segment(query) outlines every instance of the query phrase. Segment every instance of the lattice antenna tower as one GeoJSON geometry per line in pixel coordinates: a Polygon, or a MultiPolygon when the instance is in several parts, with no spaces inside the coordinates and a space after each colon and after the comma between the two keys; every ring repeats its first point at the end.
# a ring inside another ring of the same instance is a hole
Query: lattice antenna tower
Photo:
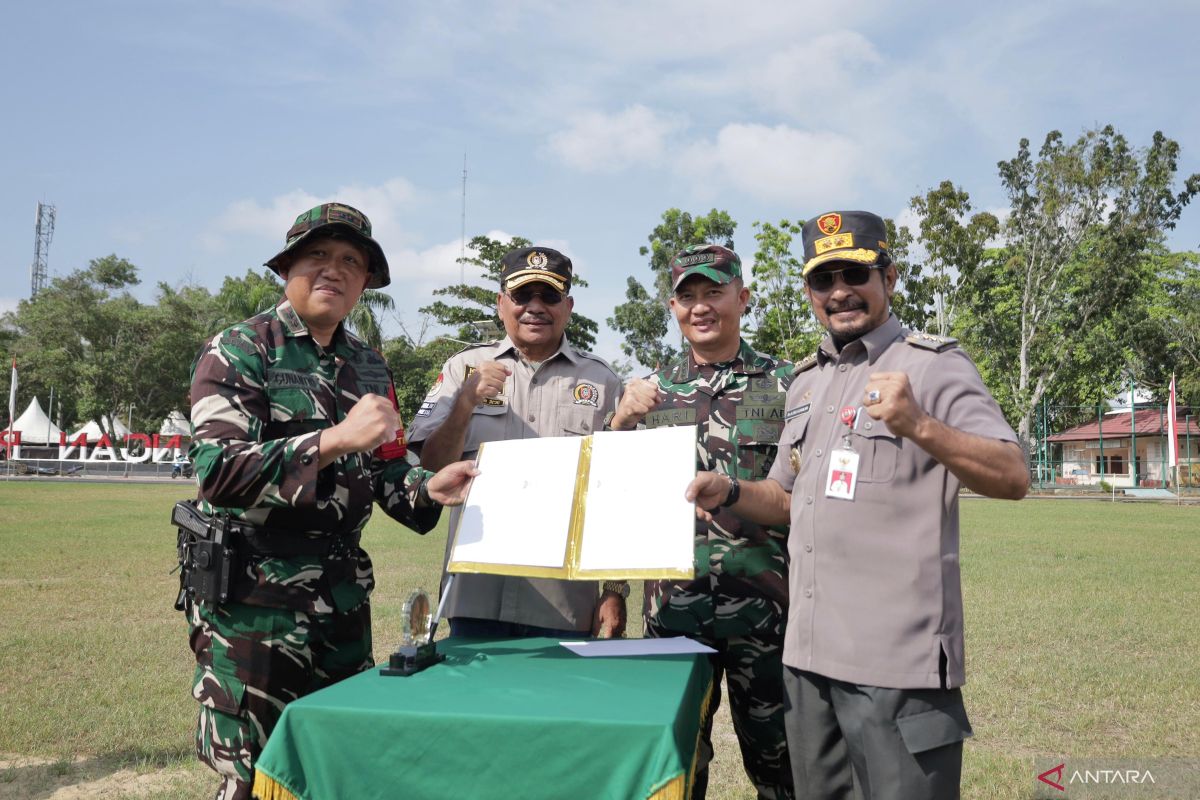
{"type": "Polygon", "coordinates": [[[39,202],[37,206],[35,245],[34,259],[31,266],[31,299],[35,298],[40,290],[45,288],[48,278],[48,254],[55,227],[56,211],[55,206],[39,202]]]}

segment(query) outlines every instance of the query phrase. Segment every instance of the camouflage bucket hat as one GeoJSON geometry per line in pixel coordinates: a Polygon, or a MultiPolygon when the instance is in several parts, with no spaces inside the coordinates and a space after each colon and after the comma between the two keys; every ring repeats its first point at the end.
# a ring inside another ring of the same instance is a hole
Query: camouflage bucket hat
{"type": "Polygon", "coordinates": [[[719,284],[725,284],[736,278],[742,278],[740,257],[733,251],[720,245],[709,244],[707,245],[692,245],[675,255],[670,264],[673,292],[685,280],[694,275],[700,275],[719,284]]]}
{"type": "Polygon", "coordinates": [[[377,289],[390,284],[390,274],[387,260],[380,245],[371,237],[371,223],[365,214],[350,206],[338,203],[326,203],[311,209],[299,215],[287,233],[284,248],[265,264],[282,277],[281,268],[285,254],[305,241],[323,235],[338,233],[344,234],[365,248],[369,255],[369,279],[366,288],[377,289]]]}

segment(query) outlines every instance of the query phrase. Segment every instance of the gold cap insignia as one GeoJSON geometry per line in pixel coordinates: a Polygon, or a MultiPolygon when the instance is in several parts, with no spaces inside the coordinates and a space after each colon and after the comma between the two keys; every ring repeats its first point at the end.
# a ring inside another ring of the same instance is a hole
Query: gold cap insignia
{"type": "Polygon", "coordinates": [[[837,249],[851,248],[854,247],[854,237],[852,233],[847,232],[842,234],[832,235],[818,239],[813,244],[815,252],[818,255],[837,249]]]}
{"type": "Polygon", "coordinates": [[[527,263],[530,268],[537,269],[545,269],[548,263],[548,259],[546,255],[538,251],[534,251],[527,256],[527,263]]]}
{"type": "Polygon", "coordinates": [[[831,236],[839,231],[842,225],[842,216],[838,213],[828,213],[820,217],[817,221],[817,227],[824,233],[831,236]]]}

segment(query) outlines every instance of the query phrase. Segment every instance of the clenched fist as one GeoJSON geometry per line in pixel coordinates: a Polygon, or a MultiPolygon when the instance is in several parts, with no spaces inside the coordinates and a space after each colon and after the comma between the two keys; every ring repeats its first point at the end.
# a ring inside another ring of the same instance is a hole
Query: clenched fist
{"type": "Polygon", "coordinates": [[[630,430],[636,427],[639,422],[664,399],[664,394],[659,388],[656,382],[648,379],[636,378],[627,383],[611,424],[614,430],[630,430]]]}
{"type": "Polygon", "coordinates": [[[496,398],[503,392],[505,381],[512,372],[504,365],[495,361],[488,361],[480,364],[463,383],[460,392],[475,406],[484,404],[487,400],[496,398]]]}
{"type": "Polygon", "coordinates": [[[356,452],[370,452],[385,443],[394,440],[399,427],[399,418],[391,400],[377,394],[367,394],[360,398],[343,420],[322,433],[321,447],[323,462],[327,451],[333,456],[356,452]]]}
{"type": "Polygon", "coordinates": [[[907,373],[902,372],[878,372],[870,375],[863,396],[863,405],[868,414],[875,419],[882,420],[892,432],[901,437],[912,438],[918,427],[927,415],[915,399],[907,373]]]}

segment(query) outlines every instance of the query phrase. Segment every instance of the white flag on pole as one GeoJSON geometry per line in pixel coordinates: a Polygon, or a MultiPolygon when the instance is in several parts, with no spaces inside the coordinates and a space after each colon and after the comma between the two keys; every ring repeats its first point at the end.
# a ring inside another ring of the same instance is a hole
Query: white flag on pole
{"type": "Polygon", "coordinates": [[[12,364],[12,370],[10,388],[9,409],[10,429],[15,417],[15,411],[17,394],[18,376],[15,355],[12,364]]]}
{"type": "Polygon", "coordinates": [[[1168,453],[1169,465],[1172,469],[1177,466],[1179,457],[1177,421],[1176,390],[1175,376],[1172,375],[1169,393],[1167,415],[1168,453]]]}
{"type": "Polygon", "coordinates": [[[10,458],[12,453],[12,447],[13,425],[15,421],[15,413],[17,390],[18,379],[15,356],[14,356],[11,376],[9,406],[9,422],[5,438],[4,452],[6,458],[10,458]]]}

